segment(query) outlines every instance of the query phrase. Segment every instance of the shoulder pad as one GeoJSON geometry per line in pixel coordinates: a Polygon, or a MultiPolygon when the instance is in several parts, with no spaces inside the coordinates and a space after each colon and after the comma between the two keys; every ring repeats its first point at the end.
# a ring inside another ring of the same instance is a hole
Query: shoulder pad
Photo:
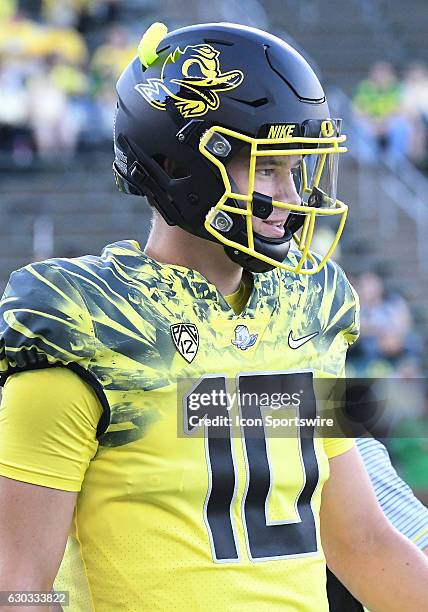
{"type": "Polygon", "coordinates": [[[28,265],[12,274],[0,303],[0,374],[3,378],[13,372],[37,367],[74,362],[86,367],[94,354],[95,341],[91,318],[79,291],[68,275],[53,262],[43,262],[28,265]]]}

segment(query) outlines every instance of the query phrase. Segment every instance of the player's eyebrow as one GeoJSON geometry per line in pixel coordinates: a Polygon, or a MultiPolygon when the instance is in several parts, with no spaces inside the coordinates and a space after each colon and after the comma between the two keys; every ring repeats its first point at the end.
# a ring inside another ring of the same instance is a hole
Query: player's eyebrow
{"type": "MultiPolygon", "coordinates": [[[[257,160],[257,166],[263,165],[276,166],[281,166],[285,165],[285,162],[290,159],[290,157],[284,156],[269,156],[265,157],[259,157],[257,160]]],[[[298,157],[294,160],[293,167],[298,166],[302,160],[302,156],[292,156],[293,158],[298,157]]]]}
{"type": "Polygon", "coordinates": [[[261,164],[266,165],[281,165],[284,163],[277,157],[261,157],[257,159],[257,165],[261,164]]]}

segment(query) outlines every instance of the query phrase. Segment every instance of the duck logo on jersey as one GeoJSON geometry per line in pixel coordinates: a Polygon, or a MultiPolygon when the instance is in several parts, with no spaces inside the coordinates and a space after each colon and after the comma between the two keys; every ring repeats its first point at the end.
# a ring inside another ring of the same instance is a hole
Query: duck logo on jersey
{"type": "Polygon", "coordinates": [[[211,110],[217,110],[220,104],[220,99],[218,92],[234,89],[242,83],[244,76],[241,70],[233,70],[226,72],[221,72],[219,60],[220,52],[208,44],[187,45],[183,51],[178,47],[167,57],[162,67],[160,78],[148,78],[146,82],[137,84],[135,88],[155,109],[166,110],[167,101],[171,100],[184,118],[190,118],[202,116],[211,110]],[[176,78],[179,74],[183,78],[176,78]]]}
{"type": "Polygon", "coordinates": [[[199,345],[199,334],[196,325],[189,323],[180,323],[178,324],[174,324],[170,326],[171,337],[177,350],[188,363],[191,363],[195,357],[197,353],[199,345]]]}
{"type": "Polygon", "coordinates": [[[251,347],[255,344],[257,340],[258,334],[250,334],[248,327],[244,325],[238,325],[235,329],[235,338],[231,340],[231,343],[238,348],[242,350],[246,350],[251,347]]]}

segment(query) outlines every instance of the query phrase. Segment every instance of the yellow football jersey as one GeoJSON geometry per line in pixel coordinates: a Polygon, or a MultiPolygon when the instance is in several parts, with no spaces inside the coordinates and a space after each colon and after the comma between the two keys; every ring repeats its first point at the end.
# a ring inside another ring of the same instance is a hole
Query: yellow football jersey
{"type": "MultiPolygon", "coordinates": [[[[85,393],[79,380],[63,370],[67,409],[50,410],[55,441],[45,442],[49,420],[44,416],[44,432],[26,455],[18,441],[0,448],[0,475],[79,492],[70,537],[55,587],[71,591],[70,611],[153,610],[249,611],[254,610],[328,610],[325,588],[325,563],[319,537],[319,511],[322,485],[328,477],[328,458],[349,449],[353,441],[296,434],[284,437],[267,436],[262,425],[250,430],[243,417],[256,421],[262,410],[259,404],[248,407],[239,401],[194,407],[192,402],[199,392],[214,392],[232,397],[234,391],[266,394],[298,388],[313,389],[314,378],[343,375],[346,350],[358,333],[357,298],[341,269],[331,262],[316,276],[299,277],[278,269],[254,276],[254,287],[245,308],[238,316],[216,289],[200,273],[178,266],[157,263],[143,254],[136,242],[127,241],[108,246],[102,256],[52,260],[27,266],[13,274],[0,306],[0,366],[4,378],[15,372],[65,364],[94,389],[85,393]],[[209,414],[227,419],[215,432],[213,425],[196,426],[192,418],[209,414]],[[83,401],[74,403],[66,397],[82,394],[83,401]],[[45,468],[36,455],[46,449],[45,468]]],[[[317,413],[314,394],[304,404],[287,410],[311,417],[317,413]]],[[[5,405],[3,420],[12,412],[5,405]]]]}

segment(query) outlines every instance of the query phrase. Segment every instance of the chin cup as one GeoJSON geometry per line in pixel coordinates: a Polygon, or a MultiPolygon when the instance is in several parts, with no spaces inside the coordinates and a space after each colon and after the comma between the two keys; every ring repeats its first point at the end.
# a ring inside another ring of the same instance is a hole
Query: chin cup
{"type": "MultiPolygon", "coordinates": [[[[281,238],[271,238],[263,237],[258,234],[254,233],[254,247],[257,252],[279,262],[283,262],[287,256],[290,246],[290,241],[292,237],[292,233],[286,232],[285,236],[281,238]]],[[[275,266],[244,252],[232,247],[226,246],[224,248],[225,252],[230,259],[241,266],[246,270],[253,273],[262,273],[272,270],[275,266]]]]}

